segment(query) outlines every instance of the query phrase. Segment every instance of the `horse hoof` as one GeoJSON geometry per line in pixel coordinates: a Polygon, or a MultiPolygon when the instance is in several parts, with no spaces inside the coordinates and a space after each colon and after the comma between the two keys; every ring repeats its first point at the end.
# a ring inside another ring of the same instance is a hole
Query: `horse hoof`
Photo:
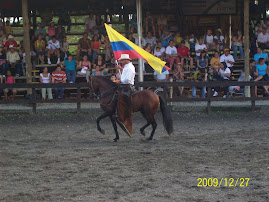
{"type": "Polygon", "coordinates": [[[103,134],[104,135],[105,135],[105,131],[102,129],[100,129],[99,132],[103,134]]]}
{"type": "Polygon", "coordinates": [[[148,140],[152,140],[152,138],[150,137],[148,138],[146,139],[148,140]]]}
{"type": "Polygon", "coordinates": [[[116,142],[120,139],[115,138],[114,140],[113,138],[113,142],[116,142]]]}
{"type": "Polygon", "coordinates": [[[144,131],[140,131],[142,136],[145,136],[145,132],[144,131]]]}

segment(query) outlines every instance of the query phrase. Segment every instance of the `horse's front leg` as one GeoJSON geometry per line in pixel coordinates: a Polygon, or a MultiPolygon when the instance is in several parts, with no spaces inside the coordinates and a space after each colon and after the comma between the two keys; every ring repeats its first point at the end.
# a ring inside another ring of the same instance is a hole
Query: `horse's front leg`
{"type": "Polygon", "coordinates": [[[104,136],[105,132],[102,128],[101,130],[100,124],[100,121],[105,118],[111,115],[112,114],[108,112],[104,112],[101,116],[97,118],[97,127],[98,131],[102,133],[104,136]]]}
{"type": "Polygon", "coordinates": [[[115,132],[116,134],[116,138],[112,141],[117,142],[119,139],[119,134],[118,133],[116,121],[114,116],[112,116],[114,115],[110,116],[111,121],[115,132]]]}

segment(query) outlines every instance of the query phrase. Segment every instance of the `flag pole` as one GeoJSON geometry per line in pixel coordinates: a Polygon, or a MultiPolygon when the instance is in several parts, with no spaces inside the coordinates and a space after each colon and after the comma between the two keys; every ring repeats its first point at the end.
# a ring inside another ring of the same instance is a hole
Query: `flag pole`
{"type": "MultiPolygon", "coordinates": [[[[137,14],[137,22],[138,30],[137,28],[138,36],[138,46],[142,48],[143,48],[142,45],[142,0],[136,0],[137,14]]],[[[138,59],[138,77],[139,75],[138,80],[139,82],[143,82],[144,79],[143,74],[143,63],[142,59],[138,59]]],[[[142,90],[142,89],[143,88],[139,89],[142,90]]]]}

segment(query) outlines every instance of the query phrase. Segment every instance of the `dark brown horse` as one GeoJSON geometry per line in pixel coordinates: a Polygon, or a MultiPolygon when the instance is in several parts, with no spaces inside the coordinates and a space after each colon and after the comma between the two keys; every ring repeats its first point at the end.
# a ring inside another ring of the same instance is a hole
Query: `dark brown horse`
{"type": "MultiPolygon", "coordinates": [[[[131,106],[133,112],[141,112],[143,116],[147,121],[146,125],[141,128],[140,131],[143,136],[145,136],[144,129],[150,125],[152,125],[152,131],[150,136],[147,140],[152,140],[157,126],[154,116],[158,110],[159,104],[162,113],[163,119],[163,123],[166,130],[169,135],[173,132],[173,123],[170,111],[165,102],[164,99],[153,92],[148,90],[139,91],[139,92],[132,96],[131,106]]],[[[100,125],[100,121],[106,117],[110,117],[114,130],[116,134],[115,142],[119,140],[119,135],[117,129],[116,117],[114,116],[116,111],[116,103],[112,101],[116,93],[119,85],[113,82],[109,79],[105,77],[99,76],[93,76],[95,77],[89,76],[89,84],[90,92],[98,96],[100,100],[100,106],[104,112],[101,116],[97,118],[97,129],[103,134],[105,134],[105,131],[101,129],[100,125]]],[[[118,114],[120,114],[119,109],[118,107],[118,114]]]]}

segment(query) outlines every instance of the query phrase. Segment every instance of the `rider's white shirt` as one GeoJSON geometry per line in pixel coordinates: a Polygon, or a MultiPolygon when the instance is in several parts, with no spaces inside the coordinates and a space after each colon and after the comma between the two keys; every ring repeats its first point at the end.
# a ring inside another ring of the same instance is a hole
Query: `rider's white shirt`
{"type": "Polygon", "coordinates": [[[135,69],[134,65],[130,62],[131,63],[126,64],[123,69],[123,71],[121,75],[121,83],[125,84],[129,84],[134,85],[135,77],[135,69]]]}

